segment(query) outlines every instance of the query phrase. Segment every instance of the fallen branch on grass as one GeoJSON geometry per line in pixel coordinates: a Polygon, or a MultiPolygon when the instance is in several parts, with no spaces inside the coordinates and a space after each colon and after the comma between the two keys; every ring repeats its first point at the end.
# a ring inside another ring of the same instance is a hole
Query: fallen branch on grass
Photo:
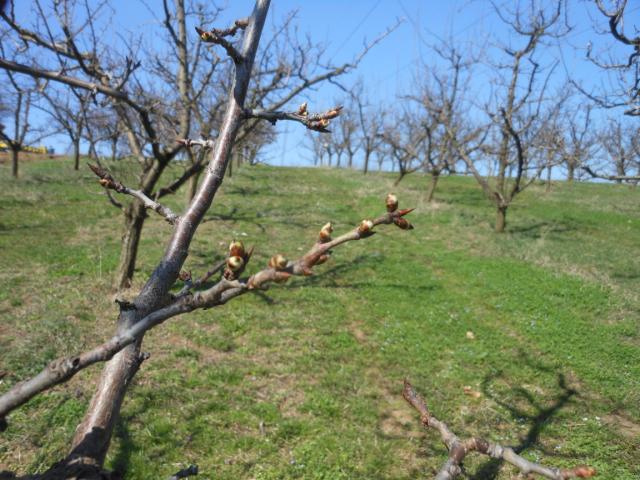
{"type": "Polygon", "coordinates": [[[433,416],[429,410],[423,397],[417,393],[411,384],[405,379],[403,391],[403,396],[408,403],[420,413],[422,424],[439,432],[443,442],[449,451],[449,457],[437,474],[434,480],[453,480],[462,473],[462,463],[469,453],[475,451],[497,459],[503,460],[517,467],[523,475],[536,474],[552,480],[564,480],[574,478],[589,478],[596,475],[596,469],[586,466],[579,466],[572,469],[560,469],[549,467],[530,461],[515,453],[513,449],[489,442],[481,438],[473,437],[461,439],[452,432],[446,424],[433,416]]]}

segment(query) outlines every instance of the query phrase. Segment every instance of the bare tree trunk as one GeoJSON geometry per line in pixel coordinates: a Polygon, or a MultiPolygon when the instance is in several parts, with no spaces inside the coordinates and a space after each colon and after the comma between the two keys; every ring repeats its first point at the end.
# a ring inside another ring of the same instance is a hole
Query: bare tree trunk
{"type": "Polygon", "coordinates": [[[546,192],[550,192],[551,190],[551,181],[552,167],[548,165],[547,170],[546,188],[546,192]]]}
{"type": "MultiPolygon", "coordinates": [[[[616,172],[617,176],[621,177],[625,177],[626,175],[626,171],[624,163],[624,159],[620,158],[616,163],[616,172]]],[[[620,184],[622,183],[622,179],[618,179],[617,178],[616,183],[620,184]]]]}
{"type": "Polygon", "coordinates": [[[74,166],[74,170],[77,171],[79,170],[80,156],[80,139],[78,138],[73,140],[73,150],[74,166]]]}
{"type": "Polygon", "coordinates": [[[111,141],[111,161],[115,161],[117,156],[117,145],[118,139],[117,137],[113,137],[111,141]]]}
{"type": "Polygon", "coordinates": [[[19,168],[19,149],[11,149],[12,167],[12,174],[14,178],[18,178],[19,168]]]}
{"type": "MultiPolygon", "coordinates": [[[[223,118],[219,136],[203,181],[193,201],[186,210],[176,228],[167,248],[164,256],[139,294],[132,304],[122,306],[118,322],[118,331],[122,330],[137,322],[169,300],[169,290],[176,280],[188,253],[188,248],[196,229],[213,200],[223,178],[233,144],[243,118],[243,108],[253,63],[270,0],[257,0],[251,20],[244,34],[242,52],[243,60],[236,65],[236,71],[226,111],[223,118]]],[[[88,410],[74,440],[74,453],[79,456],[81,461],[101,464],[110,440],[112,429],[128,384],[139,367],[141,357],[139,353],[141,338],[136,343],[128,346],[108,362],[103,372],[88,410]],[[96,444],[91,440],[94,435],[101,441],[96,444]]],[[[133,201],[131,221],[142,224],[144,217],[138,213],[142,203],[133,201]]]]}
{"type": "Polygon", "coordinates": [[[147,215],[143,203],[138,200],[135,200],[126,207],[124,231],[121,243],[121,252],[119,264],[116,273],[116,277],[114,281],[114,288],[121,290],[130,287],[133,278],[141,232],[147,215]]]}
{"type": "Polygon", "coordinates": [[[495,228],[496,233],[504,233],[506,226],[506,220],[507,206],[499,206],[497,209],[497,214],[495,228]]]}
{"type": "Polygon", "coordinates": [[[426,201],[430,204],[433,200],[435,192],[438,182],[440,174],[440,172],[438,171],[433,171],[431,175],[431,180],[428,188],[426,201]]]}
{"type": "Polygon", "coordinates": [[[575,167],[573,164],[569,163],[567,166],[567,182],[571,183],[572,181],[573,183],[575,172],[575,167]]]}
{"type": "Polygon", "coordinates": [[[369,151],[365,151],[364,161],[363,174],[365,174],[366,175],[368,173],[370,157],[370,153],[369,151]]]}

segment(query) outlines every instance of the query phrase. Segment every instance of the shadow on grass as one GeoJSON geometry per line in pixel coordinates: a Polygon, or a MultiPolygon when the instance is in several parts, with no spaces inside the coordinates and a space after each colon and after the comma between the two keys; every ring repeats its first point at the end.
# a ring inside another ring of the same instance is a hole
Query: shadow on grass
{"type": "Polygon", "coordinates": [[[532,239],[538,239],[547,234],[564,234],[577,231],[577,223],[572,221],[560,222],[552,222],[544,221],[528,225],[512,227],[508,228],[509,233],[532,239]]]}
{"type": "MultiPolygon", "coordinates": [[[[529,424],[529,428],[527,432],[520,440],[518,444],[510,446],[518,455],[531,447],[537,445],[542,432],[550,420],[563,408],[572,401],[573,397],[578,395],[578,391],[567,385],[564,373],[557,373],[557,391],[550,405],[545,403],[546,398],[538,399],[528,390],[520,386],[511,387],[511,397],[515,400],[524,400],[528,407],[519,407],[515,403],[510,403],[497,397],[492,391],[492,381],[502,377],[501,373],[486,376],[482,384],[482,390],[485,396],[489,398],[508,411],[514,420],[523,421],[529,424]],[[534,409],[533,413],[529,413],[530,408],[534,409]]],[[[488,480],[496,478],[504,462],[499,459],[491,459],[476,471],[473,475],[468,476],[472,480],[488,480]]],[[[552,369],[540,364],[536,364],[524,354],[521,354],[528,365],[546,373],[551,373],[552,369]]]]}

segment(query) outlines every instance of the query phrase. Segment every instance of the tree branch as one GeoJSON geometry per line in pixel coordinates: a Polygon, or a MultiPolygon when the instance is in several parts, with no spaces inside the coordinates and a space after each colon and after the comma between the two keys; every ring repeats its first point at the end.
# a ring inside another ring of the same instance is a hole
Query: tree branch
{"type": "Polygon", "coordinates": [[[107,170],[97,165],[88,164],[89,168],[100,178],[99,183],[106,189],[112,189],[119,193],[130,195],[140,200],[144,204],[145,208],[153,210],[157,213],[165,218],[168,223],[175,225],[180,219],[180,217],[167,207],[151,199],[141,190],[132,189],[127,187],[113,178],[107,170]]]}
{"type": "Polygon", "coordinates": [[[523,475],[536,474],[552,480],[564,480],[574,478],[590,478],[596,475],[596,469],[586,466],[579,466],[572,469],[560,469],[549,467],[530,461],[515,453],[513,449],[489,442],[481,438],[473,437],[462,440],[450,430],[447,424],[439,420],[430,413],[423,397],[417,393],[411,384],[405,379],[403,391],[403,397],[421,416],[421,422],[426,428],[430,427],[439,432],[443,442],[449,451],[449,457],[435,477],[436,480],[452,480],[462,474],[462,464],[466,456],[473,451],[510,463],[520,470],[523,475]]]}
{"type": "MultiPolygon", "coordinates": [[[[305,255],[296,261],[288,262],[280,254],[273,257],[268,267],[244,279],[239,279],[251,255],[252,250],[245,252],[244,247],[240,242],[232,242],[223,278],[210,288],[187,295],[184,288],[171,303],[148,314],[133,324],[117,333],[108,341],[86,352],[70,357],[63,357],[53,361],[37,375],[16,385],[0,397],[0,429],[6,428],[6,415],[38,394],[56,385],[67,381],[80,371],[96,363],[108,361],[127,346],[141,339],[145,332],[172,317],[198,309],[221,306],[231,299],[253,290],[265,288],[269,283],[283,283],[293,276],[307,276],[312,274],[312,268],[327,261],[329,257],[331,249],[348,242],[367,238],[373,235],[375,226],[392,223],[404,230],[413,229],[412,225],[403,217],[414,209],[398,210],[397,198],[392,195],[387,195],[387,213],[373,220],[363,220],[360,225],[353,230],[331,240],[332,227],[330,223],[322,227],[318,240],[305,255]]],[[[121,310],[137,310],[136,304],[121,304],[121,310]]],[[[214,267],[213,272],[208,272],[198,284],[202,284],[221,267],[214,267]]]]}
{"type": "Polygon", "coordinates": [[[245,109],[244,114],[246,119],[255,118],[267,120],[274,126],[278,120],[286,120],[295,121],[303,124],[310,130],[327,133],[331,132],[326,128],[329,124],[329,121],[339,116],[343,107],[337,106],[322,113],[314,114],[309,114],[307,110],[307,105],[305,101],[296,112],[270,111],[245,109]]]}

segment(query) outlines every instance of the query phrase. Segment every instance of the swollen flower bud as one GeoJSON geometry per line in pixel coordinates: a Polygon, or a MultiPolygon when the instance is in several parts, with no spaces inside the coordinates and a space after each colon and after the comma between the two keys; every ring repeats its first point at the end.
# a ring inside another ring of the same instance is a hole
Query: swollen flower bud
{"type": "Polygon", "coordinates": [[[228,267],[230,271],[236,272],[240,270],[243,266],[244,265],[244,261],[242,257],[238,256],[232,256],[228,257],[226,262],[228,267]]]}
{"type": "Polygon", "coordinates": [[[358,227],[358,232],[362,234],[366,234],[370,232],[372,229],[374,225],[372,221],[367,219],[366,219],[362,221],[358,227]]]}
{"type": "Polygon", "coordinates": [[[286,258],[282,255],[281,254],[277,254],[270,259],[268,263],[268,266],[277,270],[284,270],[286,267],[288,262],[286,258]]]}
{"type": "Polygon", "coordinates": [[[306,116],[308,114],[307,107],[307,102],[305,102],[301,104],[298,109],[298,115],[306,116]]]}
{"type": "Polygon", "coordinates": [[[240,257],[244,257],[245,253],[245,249],[243,244],[241,241],[237,240],[234,239],[229,245],[229,256],[231,257],[235,256],[240,257]]]}
{"type": "Polygon", "coordinates": [[[326,119],[331,119],[335,118],[340,115],[341,109],[342,111],[342,106],[338,106],[333,108],[325,113],[323,116],[326,119]]]}
{"type": "Polygon", "coordinates": [[[400,228],[404,230],[410,230],[414,228],[412,224],[402,217],[397,217],[393,219],[393,222],[400,228]]]}
{"type": "Polygon", "coordinates": [[[333,228],[331,222],[329,222],[324,225],[320,231],[319,235],[319,239],[322,244],[331,240],[331,233],[333,232],[333,228]]]}
{"type": "Polygon", "coordinates": [[[394,212],[398,207],[398,201],[397,197],[393,194],[389,193],[386,198],[386,207],[388,212],[394,212]]]}

